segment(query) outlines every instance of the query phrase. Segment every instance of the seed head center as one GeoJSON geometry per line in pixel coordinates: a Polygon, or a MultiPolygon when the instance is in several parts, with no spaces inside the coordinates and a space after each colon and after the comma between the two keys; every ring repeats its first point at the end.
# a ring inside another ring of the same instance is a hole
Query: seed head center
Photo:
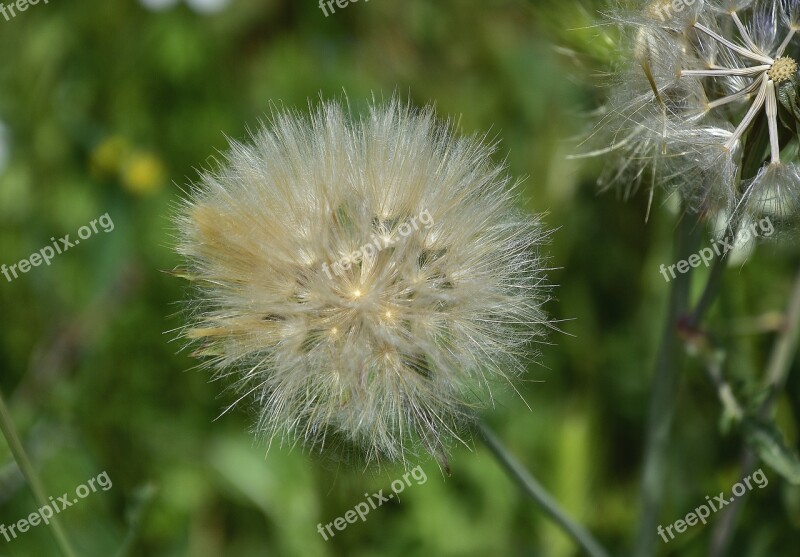
{"type": "Polygon", "coordinates": [[[776,83],[781,83],[791,79],[795,76],[798,70],[798,65],[796,61],[790,57],[781,57],[776,60],[768,71],[767,74],[769,78],[776,83]]]}

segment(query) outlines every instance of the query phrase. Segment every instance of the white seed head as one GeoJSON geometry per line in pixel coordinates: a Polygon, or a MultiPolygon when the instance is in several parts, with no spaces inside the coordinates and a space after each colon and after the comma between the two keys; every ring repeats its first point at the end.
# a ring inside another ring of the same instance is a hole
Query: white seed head
{"type": "Polygon", "coordinates": [[[324,104],[309,117],[281,111],[246,144],[234,142],[220,171],[205,174],[189,196],[177,220],[181,251],[198,290],[185,336],[199,344],[199,353],[233,384],[242,399],[250,398],[258,415],[258,431],[269,437],[302,442],[311,449],[355,453],[368,461],[398,460],[417,447],[443,458],[443,449],[468,426],[473,410],[491,400],[490,388],[522,373],[530,341],[543,334],[548,322],[541,308],[547,296],[539,248],[547,238],[539,220],[514,209],[514,195],[505,171],[491,160],[492,149],[475,138],[456,138],[451,127],[436,122],[432,108],[417,111],[394,100],[389,106],[373,106],[365,119],[351,119],[339,103],[324,104]]]}
{"type": "Polygon", "coordinates": [[[768,182],[767,176],[787,175],[788,159],[796,159],[796,149],[790,148],[798,133],[792,123],[797,82],[798,62],[786,54],[796,48],[799,38],[800,0],[712,0],[693,4],[656,0],[640,3],[640,15],[619,15],[615,21],[633,29],[631,66],[620,73],[601,121],[591,137],[606,145],[586,154],[613,158],[614,163],[600,182],[606,188],[611,175],[627,195],[644,182],[675,192],[688,207],[703,214],[733,214],[734,209],[753,205],[744,202],[742,178],[749,179],[761,168],[757,183],[768,182]],[[631,72],[640,74],[639,80],[629,78],[631,72]],[[753,134],[763,130],[763,140],[753,134]]]}

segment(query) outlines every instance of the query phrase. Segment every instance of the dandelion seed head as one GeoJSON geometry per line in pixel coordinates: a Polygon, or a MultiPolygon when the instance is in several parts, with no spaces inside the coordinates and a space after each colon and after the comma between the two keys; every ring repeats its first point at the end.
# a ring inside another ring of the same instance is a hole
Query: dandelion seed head
{"type": "MultiPolygon", "coordinates": [[[[719,211],[729,215],[741,215],[733,209],[757,206],[744,200],[745,191],[780,179],[792,184],[790,166],[797,158],[796,142],[800,120],[800,107],[797,103],[798,67],[796,56],[800,16],[800,0],[715,0],[679,10],[675,3],[658,0],[641,3],[641,16],[616,17],[621,25],[633,28],[633,52],[630,67],[619,74],[626,79],[629,72],[640,72],[640,80],[620,79],[615,85],[598,127],[591,136],[611,147],[594,149],[587,154],[612,158],[611,170],[601,178],[601,187],[608,187],[610,174],[627,194],[648,181],[652,192],[657,186],[680,198],[690,209],[704,213],[719,211]],[[628,179],[635,176],[634,187],[628,179]]],[[[791,187],[787,186],[778,199],[792,198],[791,187]]],[[[793,204],[780,201],[782,211],[793,204]]]]}
{"type": "Polygon", "coordinates": [[[491,401],[491,390],[523,373],[532,341],[542,336],[548,324],[542,308],[547,296],[541,247],[547,237],[540,220],[516,210],[514,188],[503,167],[492,162],[492,148],[476,137],[458,137],[451,126],[438,122],[432,109],[416,110],[395,100],[388,105],[373,105],[368,116],[356,120],[339,103],[324,103],[307,117],[281,110],[246,143],[233,142],[221,169],[203,174],[178,216],[179,247],[197,287],[184,336],[198,346],[197,354],[232,384],[238,398],[252,402],[259,433],[325,453],[348,454],[367,461],[400,460],[419,449],[438,456],[463,433],[477,409],[491,401]]]}

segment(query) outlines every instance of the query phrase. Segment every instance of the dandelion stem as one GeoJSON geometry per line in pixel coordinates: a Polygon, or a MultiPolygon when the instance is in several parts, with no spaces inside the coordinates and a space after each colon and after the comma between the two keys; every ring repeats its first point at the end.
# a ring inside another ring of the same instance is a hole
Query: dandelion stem
{"type": "Polygon", "coordinates": [[[786,324],[776,341],[768,365],[764,380],[764,388],[769,391],[768,397],[762,404],[760,411],[763,419],[768,418],[778,394],[784,387],[800,341],[800,270],[796,277],[786,314],[786,324]]]}
{"type": "MultiPolygon", "coordinates": [[[[718,296],[721,289],[723,276],[727,266],[729,259],[726,252],[721,255],[716,256],[712,263],[711,270],[701,295],[686,323],[686,327],[691,330],[698,328],[711,306],[718,296]]],[[[738,226],[738,220],[733,222],[725,236],[724,241],[727,245],[734,245],[736,238],[736,230],[738,226]]]]}
{"type": "Polygon", "coordinates": [[[531,497],[553,521],[557,524],[591,557],[609,557],[608,553],[584,527],[577,523],[570,517],[566,513],[540,483],[513,457],[502,443],[490,429],[484,424],[478,424],[478,431],[487,446],[500,463],[524,491],[527,495],[531,497]]]}
{"type": "MultiPolygon", "coordinates": [[[[689,305],[690,283],[691,272],[679,276],[672,281],[667,314],[653,378],[646,436],[641,493],[641,503],[640,520],[634,556],[645,557],[654,555],[654,545],[657,539],[657,524],[664,492],[666,469],[666,459],[672,424],[680,365],[681,344],[679,333],[679,321],[686,313],[689,305]]],[[[681,218],[676,234],[676,260],[685,260],[695,251],[698,244],[701,227],[699,222],[686,214],[681,218]]]]}
{"type": "MultiPolygon", "coordinates": [[[[3,397],[2,391],[0,391],[0,427],[17,464],[27,481],[37,503],[41,507],[49,506],[50,502],[47,497],[43,484],[31,462],[29,457],[21,442],[9,411],[3,397]]],[[[53,516],[50,520],[50,531],[63,557],[77,557],[57,517],[53,516]]]]}
{"type": "MultiPolygon", "coordinates": [[[[778,395],[784,387],[800,341],[800,271],[798,271],[786,314],[784,327],[775,342],[764,378],[764,386],[769,392],[759,409],[759,419],[769,419],[778,395]]],[[[726,508],[713,533],[709,557],[721,557],[727,554],[735,528],[735,524],[745,499],[739,498],[726,508]]],[[[742,457],[742,478],[752,474],[758,462],[756,455],[750,450],[746,448],[742,457]]]]}
{"type": "MultiPolygon", "coordinates": [[[[723,510],[723,516],[717,521],[712,534],[712,538],[709,551],[709,557],[723,557],[729,554],[729,547],[732,540],[732,535],[735,530],[736,520],[746,498],[738,497],[723,510]]],[[[741,458],[741,469],[745,473],[740,477],[746,477],[754,472],[758,460],[754,453],[746,448],[741,458]]]]}

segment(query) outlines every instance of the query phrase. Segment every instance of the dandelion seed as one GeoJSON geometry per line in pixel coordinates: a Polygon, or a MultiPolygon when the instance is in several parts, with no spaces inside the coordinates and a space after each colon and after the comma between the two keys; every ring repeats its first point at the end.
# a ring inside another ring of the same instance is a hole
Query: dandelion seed
{"type": "Polygon", "coordinates": [[[766,215],[780,219],[787,219],[800,210],[800,165],[777,162],[773,162],[760,170],[757,176],[748,182],[741,204],[741,208],[747,214],[766,215]]]}

